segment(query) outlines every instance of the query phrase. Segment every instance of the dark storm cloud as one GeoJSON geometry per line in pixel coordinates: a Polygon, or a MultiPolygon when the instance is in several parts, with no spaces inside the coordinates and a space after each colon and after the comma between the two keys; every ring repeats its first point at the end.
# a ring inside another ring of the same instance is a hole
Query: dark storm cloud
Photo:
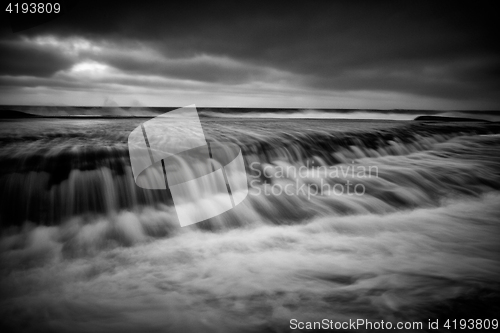
{"type": "Polygon", "coordinates": [[[250,64],[237,62],[231,59],[222,57],[215,58],[205,55],[201,55],[188,58],[176,58],[170,59],[159,56],[152,58],[147,56],[149,51],[146,49],[134,56],[129,55],[125,52],[111,52],[87,56],[88,58],[96,61],[103,62],[113,67],[131,74],[154,75],[183,79],[210,82],[240,83],[249,81],[253,77],[261,77],[265,76],[269,69],[253,66],[250,64]]]}
{"type": "Polygon", "coordinates": [[[464,58],[456,61],[438,62],[421,62],[415,63],[411,66],[381,65],[371,68],[351,69],[328,76],[315,76],[310,78],[309,84],[318,88],[325,87],[341,91],[362,89],[378,91],[397,91],[436,97],[445,97],[457,99],[466,99],[472,96],[480,98],[493,98],[498,94],[500,73],[497,60],[485,59],[464,58]]]}
{"type": "Polygon", "coordinates": [[[47,77],[60,70],[68,68],[72,64],[72,60],[53,49],[43,49],[38,46],[16,41],[0,41],[0,73],[3,75],[23,75],[47,77]]]}
{"type": "Polygon", "coordinates": [[[196,5],[167,3],[150,5],[139,3],[82,2],[72,12],[44,25],[21,33],[29,37],[48,35],[60,38],[80,37],[98,43],[105,41],[113,51],[106,50],[70,57],[36,49],[32,52],[24,52],[12,43],[3,43],[1,74],[18,75],[48,76],[86,58],[105,64],[134,75],[157,75],[166,77],[233,84],[256,80],[287,79],[286,73],[312,89],[344,91],[355,90],[401,92],[420,95],[455,99],[470,98],[489,98],[499,101],[493,94],[499,88],[500,74],[500,54],[497,39],[498,26],[493,5],[488,3],[446,1],[442,2],[276,2],[272,4],[255,2],[236,3],[208,2],[196,5]],[[127,47],[133,52],[139,45],[145,49],[144,54],[128,54],[127,47]],[[273,68],[281,74],[271,78],[267,74],[273,68]]]}

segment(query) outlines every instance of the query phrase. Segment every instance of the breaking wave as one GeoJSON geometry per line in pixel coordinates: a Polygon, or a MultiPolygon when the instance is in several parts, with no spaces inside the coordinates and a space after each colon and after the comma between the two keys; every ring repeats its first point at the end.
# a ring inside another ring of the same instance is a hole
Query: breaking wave
{"type": "Polygon", "coordinates": [[[94,332],[121,331],[211,332],[260,331],[277,332],[288,329],[291,318],[303,321],[361,319],[389,321],[492,317],[499,312],[500,224],[500,137],[486,135],[497,132],[495,125],[381,123],[324,123],[312,121],[270,123],[232,121],[203,123],[210,140],[232,140],[243,148],[251,192],[245,201],[229,212],[190,227],[180,228],[168,191],[143,190],[134,185],[126,147],[126,134],[137,125],[137,120],[116,121],[52,121],[23,122],[14,129],[2,125],[1,211],[2,235],[0,242],[0,320],[10,329],[27,331],[94,332]],[[344,188],[350,183],[364,188],[362,195],[330,190],[344,188]],[[274,189],[287,187],[291,195],[274,189]]]}

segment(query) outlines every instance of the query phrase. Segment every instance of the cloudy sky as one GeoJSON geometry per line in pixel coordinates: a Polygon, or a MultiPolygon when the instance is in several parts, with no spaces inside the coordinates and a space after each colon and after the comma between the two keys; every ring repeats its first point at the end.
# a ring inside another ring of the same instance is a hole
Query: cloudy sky
{"type": "Polygon", "coordinates": [[[333,108],[427,109],[500,109],[500,55],[497,12],[490,2],[425,2],[417,1],[377,2],[277,2],[272,4],[254,1],[218,3],[207,2],[203,5],[173,4],[151,4],[139,0],[135,4],[81,1],[71,11],[49,22],[14,34],[7,19],[2,19],[0,38],[0,104],[69,105],[174,106],[194,104],[201,106],[333,108]]]}

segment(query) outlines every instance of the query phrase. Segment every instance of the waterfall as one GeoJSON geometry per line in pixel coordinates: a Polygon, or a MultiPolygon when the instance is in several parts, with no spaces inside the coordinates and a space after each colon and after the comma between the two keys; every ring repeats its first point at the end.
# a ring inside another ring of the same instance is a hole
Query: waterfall
{"type": "MultiPolygon", "coordinates": [[[[309,321],[358,319],[391,322],[440,320],[459,318],[496,318],[499,309],[500,207],[500,139],[497,124],[457,124],[334,122],[302,121],[298,123],[203,120],[204,130],[210,142],[232,142],[240,146],[245,163],[248,194],[245,200],[224,214],[182,228],[169,190],[146,190],[135,185],[126,144],[127,134],[141,122],[135,119],[117,121],[52,120],[21,123],[15,128],[0,124],[0,161],[0,218],[1,223],[0,252],[0,318],[11,330],[72,332],[141,331],[227,332],[288,331],[290,320],[309,321]]],[[[180,180],[218,168],[220,161],[207,159],[193,164],[179,156],[167,172],[177,172],[180,180]]],[[[221,203],[217,194],[191,207],[195,210],[211,210],[221,203]]],[[[206,192],[206,182],[189,188],[190,196],[206,192]]]]}

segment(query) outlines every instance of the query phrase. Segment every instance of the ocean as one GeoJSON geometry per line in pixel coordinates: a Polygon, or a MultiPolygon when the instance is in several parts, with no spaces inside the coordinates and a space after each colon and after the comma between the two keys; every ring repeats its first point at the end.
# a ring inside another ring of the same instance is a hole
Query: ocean
{"type": "MultiPolygon", "coordinates": [[[[245,200],[227,213],[181,228],[169,190],[148,190],[135,185],[127,143],[129,132],[150,118],[146,115],[123,118],[78,117],[5,119],[0,124],[0,226],[0,323],[12,331],[37,332],[288,332],[304,323],[322,323],[327,318],[332,324],[360,320],[394,324],[392,331],[446,331],[443,325],[447,320],[464,319],[498,320],[500,305],[500,126],[497,122],[463,121],[413,121],[414,113],[379,113],[376,120],[358,112],[356,118],[320,116],[328,112],[303,112],[296,116],[247,113],[237,115],[207,110],[200,118],[207,141],[236,143],[242,152],[249,191],[245,200]],[[422,329],[394,329],[399,322],[423,324],[422,329]],[[439,320],[439,330],[429,329],[429,322],[439,320]]],[[[213,199],[193,209],[212,210],[219,202],[213,199]]],[[[355,330],[371,331],[364,325],[355,330]]]]}

